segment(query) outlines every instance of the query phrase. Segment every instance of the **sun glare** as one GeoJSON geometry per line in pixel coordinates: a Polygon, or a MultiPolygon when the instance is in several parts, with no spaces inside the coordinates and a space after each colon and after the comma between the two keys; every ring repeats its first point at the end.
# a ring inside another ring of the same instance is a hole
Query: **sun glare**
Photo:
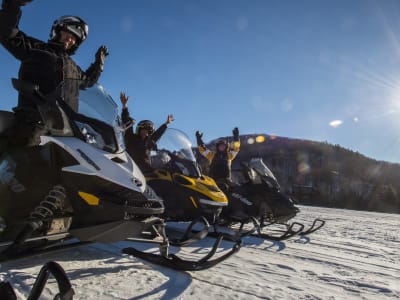
{"type": "Polygon", "coordinates": [[[343,124],[343,121],[339,120],[334,120],[329,123],[329,124],[331,127],[336,128],[343,124]]]}

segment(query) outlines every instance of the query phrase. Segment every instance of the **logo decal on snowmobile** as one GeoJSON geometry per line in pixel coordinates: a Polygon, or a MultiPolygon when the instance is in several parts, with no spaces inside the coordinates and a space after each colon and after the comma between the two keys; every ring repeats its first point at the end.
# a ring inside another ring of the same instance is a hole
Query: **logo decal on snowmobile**
{"type": "Polygon", "coordinates": [[[24,191],[27,189],[16,179],[14,169],[15,171],[15,164],[7,160],[4,160],[0,165],[0,181],[5,185],[9,185],[12,191],[16,193],[19,193],[24,191]]]}
{"type": "Polygon", "coordinates": [[[77,151],[81,156],[84,159],[98,171],[102,170],[101,169],[98,165],[85,154],[81,149],[77,149],[77,151]]]}
{"type": "Polygon", "coordinates": [[[253,205],[253,203],[249,200],[241,195],[237,193],[232,193],[232,196],[238,199],[244,203],[249,206],[253,205]]]}

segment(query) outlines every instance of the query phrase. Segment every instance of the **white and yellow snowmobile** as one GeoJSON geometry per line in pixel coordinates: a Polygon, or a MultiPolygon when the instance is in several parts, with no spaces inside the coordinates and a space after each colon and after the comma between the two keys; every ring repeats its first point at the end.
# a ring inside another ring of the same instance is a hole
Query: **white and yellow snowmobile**
{"type": "Polygon", "coordinates": [[[68,100],[41,94],[38,86],[18,80],[13,80],[13,85],[19,92],[36,103],[41,119],[35,125],[41,128],[40,144],[32,146],[16,146],[11,143],[13,129],[19,127],[14,112],[0,111],[0,139],[2,146],[0,156],[0,260],[5,260],[74,239],[93,242],[112,242],[141,236],[144,231],[153,232],[149,240],[159,243],[161,255],[141,252],[133,248],[124,248],[123,253],[132,254],[156,263],[183,270],[196,270],[210,267],[234,253],[237,249],[216,260],[209,260],[216,250],[214,248],[206,257],[197,261],[186,261],[168,253],[169,242],[164,230],[165,224],[161,216],[164,212],[164,203],[146,182],[145,177],[125,150],[123,140],[124,129],[119,118],[117,105],[100,84],[79,92],[79,112],[73,111],[67,104],[68,100]]]}

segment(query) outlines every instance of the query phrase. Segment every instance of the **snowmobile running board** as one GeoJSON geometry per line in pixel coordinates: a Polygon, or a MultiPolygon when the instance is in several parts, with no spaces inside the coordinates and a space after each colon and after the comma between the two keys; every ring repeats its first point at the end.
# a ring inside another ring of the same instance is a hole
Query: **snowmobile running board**
{"type": "Polygon", "coordinates": [[[123,253],[134,256],[152,263],[173,269],[181,271],[197,271],[207,269],[214,266],[219,263],[225,260],[235,253],[238,252],[241,246],[241,240],[237,241],[229,252],[213,260],[209,260],[216,252],[223,238],[222,234],[216,241],[213,246],[213,247],[209,253],[198,261],[194,261],[184,260],[180,258],[174,254],[169,254],[162,256],[150,253],[143,252],[131,247],[126,248],[122,249],[123,253]]]}
{"type": "Polygon", "coordinates": [[[58,250],[61,251],[66,250],[72,248],[79,247],[84,245],[93,243],[94,242],[86,241],[75,241],[71,242],[68,242],[56,244],[49,245],[41,248],[38,248],[32,251],[28,252],[15,253],[13,254],[8,255],[0,254],[0,263],[3,263],[12,261],[20,259],[23,259],[43,254],[50,253],[54,253],[58,251],[58,250]]]}

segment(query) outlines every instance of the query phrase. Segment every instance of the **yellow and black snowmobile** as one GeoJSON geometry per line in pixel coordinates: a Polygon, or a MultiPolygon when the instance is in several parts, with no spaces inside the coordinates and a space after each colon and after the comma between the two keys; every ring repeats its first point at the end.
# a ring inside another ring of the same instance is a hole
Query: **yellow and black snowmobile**
{"type": "Polygon", "coordinates": [[[203,224],[203,228],[192,240],[198,239],[208,234],[209,222],[214,223],[224,207],[228,206],[228,200],[226,196],[220,189],[212,178],[202,174],[194,156],[191,143],[189,139],[185,133],[179,130],[169,128],[160,139],[158,143],[158,150],[153,153],[152,158],[152,165],[155,171],[145,174],[147,182],[157,194],[163,199],[165,207],[165,211],[163,216],[165,220],[181,222],[192,221],[185,236],[188,234],[194,224],[199,222],[203,224]]]}

